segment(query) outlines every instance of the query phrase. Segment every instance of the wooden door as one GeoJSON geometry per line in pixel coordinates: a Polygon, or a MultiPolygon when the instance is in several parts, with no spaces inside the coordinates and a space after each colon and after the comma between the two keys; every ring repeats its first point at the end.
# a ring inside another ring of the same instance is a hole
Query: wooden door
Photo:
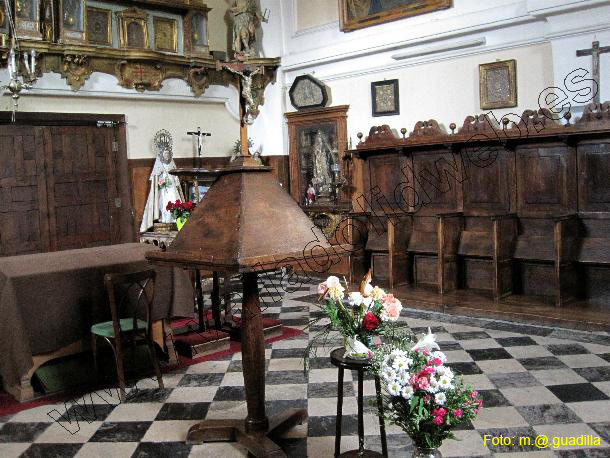
{"type": "Polygon", "coordinates": [[[47,185],[46,180],[43,141],[43,128],[36,127],[0,126],[0,256],[41,252],[50,250],[47,208],[47,185]]]}
{"type": "Polygon", "coordinates": [[[113,148],[114,140],[114,129],[91,126],[71,126],[67,127],[49,127],[45,129],[45,152],[48,174],[47,180],[48,196],[50,239],[51,250],[62,250],[120,243],[120,229],[118,209],[120,205],[116,179],[117,148],[113,148]]]}

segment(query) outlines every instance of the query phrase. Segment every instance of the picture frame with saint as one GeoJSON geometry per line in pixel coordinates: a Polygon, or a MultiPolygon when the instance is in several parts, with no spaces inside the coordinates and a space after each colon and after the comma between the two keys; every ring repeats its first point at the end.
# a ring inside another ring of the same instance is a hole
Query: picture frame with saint
{"type": "Polygon", "coordinates": [[[479,67],[479,76],[480,106],[482,110],[516,107],[518,102],[517,97],[516,59],[482,64],[479,67]]]}
{"type": "Polygon", "coordinates": [[[386,80],[371,83],[372,111],[372,117],[399,115],[400,113],[399,100],[399,79],[393,79],[391,80],[386,80]]]}

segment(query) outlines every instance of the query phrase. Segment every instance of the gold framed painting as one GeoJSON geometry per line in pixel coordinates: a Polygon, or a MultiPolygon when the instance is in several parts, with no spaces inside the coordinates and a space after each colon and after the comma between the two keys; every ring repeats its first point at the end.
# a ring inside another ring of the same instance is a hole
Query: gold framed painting
{"type": "Polygon", "coordinates": [[[516,66],[516,60],[509,60],[483,64],[479,65],[480,107],[485,110],[488,109],[509,108],[517,106],[517,89],[516,66]]]}
{"type": "Polygon", "coordinates": [[[112,37],[112,10],[98,8],[87,6],[86,11],[87,20],[86,21],[87,41],[91,44],[105,46],[112,46],[113,42],[112,37]]]}
{"type": "Polygon", "coordinates": [[[154,16],[153,19],[154,41],[155,48],[157,51],[170,52],[177,52],[177,25],[176,20],[163,17],[154,16]]]}
{"type": "Polygon", "coordinates": [[[149,49],[148,19],[148,14],[144,11],[134,7],[116,13],[119,24],[119,39],[121,48],[149,49]]]}
{"type": "Polygon", "coordinates": [[[339,5],[340,27],[343,32],[347,32],[404,18],[432,12],[449,8],[452,6],[452,0],[339,0],[339,5]]]}

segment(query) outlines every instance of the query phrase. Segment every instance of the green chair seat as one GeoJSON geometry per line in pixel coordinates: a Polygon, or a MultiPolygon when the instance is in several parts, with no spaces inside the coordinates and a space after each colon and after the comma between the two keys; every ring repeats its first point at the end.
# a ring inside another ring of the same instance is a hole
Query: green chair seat
{"type": "MultiPolygon", "coordinates": [[[[99,336],[106,337],[114,338],[115,334],[113,325],[113,321],[108,321],[106,322],[99,323],[92,325],[91,330],[92,333],[99,336]]],[[[120,327],[121,331],[126,332],[133,331],[133,319],[131,318],[120,319],[120,327]]],[[[147,328],[147,324],[145,321],[138,319],[137,322],[138,330],[144,330],[147,328]]]]}

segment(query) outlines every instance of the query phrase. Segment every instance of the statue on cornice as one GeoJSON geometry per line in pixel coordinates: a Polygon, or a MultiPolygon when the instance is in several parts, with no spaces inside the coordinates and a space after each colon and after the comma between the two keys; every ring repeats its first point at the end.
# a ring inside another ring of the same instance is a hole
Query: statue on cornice
{"type": "Polygon", "coordinates": [[[259,8],[255,0],[235,0],[229,10],[230,13],[233,17],[233,49],[236,57],[249,57],[255,54],[255,46],[257,29],[261,22],[262,16],[259,8]]]}

